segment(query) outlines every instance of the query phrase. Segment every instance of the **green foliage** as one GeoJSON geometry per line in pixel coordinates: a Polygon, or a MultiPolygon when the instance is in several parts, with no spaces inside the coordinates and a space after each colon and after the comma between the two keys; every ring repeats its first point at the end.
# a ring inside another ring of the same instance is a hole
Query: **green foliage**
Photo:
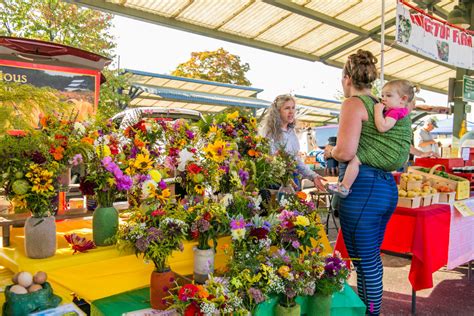
{"type": "Polygon", "coordinates": [[[79,48],[110,57],[112,57],[112,52],[116,45],[110,31],[113,15],[82,7],[59,0],[2,0],[0,3],[0,35],[7,36],[22,37],[54,42],[79,48]]]}
{"type": "Polygon", "coordinates": [[[229,53],[222,48],[220,48],[215,51],[193,52],[191,55],[191,59],[186,62],[180,64],[172,73],[172,75],[190,78],[202,79],[212,81],[248,86],[252,85],[250,82],[245,76],[246,72],[249,71],[250,67],[248,63],[241,63],[240,57],[229,53]]]}
{"type": "Polygon", "coordinates": [[[97,115],[97,119],[100,121],[110,118],[117,113],[123,110],[127,106],[130,101],[129,95],[120,92],[125,91],[129,88],[129,82],[128,77],[119,70],[110,70],[106,69],[101,73],[106,77],[106,82],[100,86],[100,96],[97,115]]]}
{"type": "Polygon", "coordinates": [[[20,129],[29,130],[38,126],[39,116],[40,113],[55,113],[68,111],[72,108],[72,104],[68,104],[60,101],[58,97],[51,88],[40,88],[27,84],[8,83],[0,80],[0,134],[4,134],[7,129],[20,129]]]}

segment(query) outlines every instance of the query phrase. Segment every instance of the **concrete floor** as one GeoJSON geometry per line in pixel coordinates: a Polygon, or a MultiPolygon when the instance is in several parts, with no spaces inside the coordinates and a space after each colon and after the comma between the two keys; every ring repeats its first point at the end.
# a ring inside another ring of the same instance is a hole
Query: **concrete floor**
{"type": "MultiPolygon", "coordinates": [[[[474,316],[474,275],[470,282],[467,278],[467,265],[453,270],[447,270],[445,266],[440,270],[433,274],[433,288],[417,292],[416,311],[416,315],[427,315],[440,316],[444,315],[469,316],[474,316]]],[[[408,276],[410,268],[410,260],[397,257],[385,254],[382,254],[382,259],[384,266],[384,291],[382,307],[382,315],[411,315],[411,293],[412,291],[408,276]]],[[[328,237],[333,247],[337,236],[337,232],[331,220],[328,237]]],[[[357,293],[356,282],[356,273],[352,273],[349,283],[357,293]]]]}

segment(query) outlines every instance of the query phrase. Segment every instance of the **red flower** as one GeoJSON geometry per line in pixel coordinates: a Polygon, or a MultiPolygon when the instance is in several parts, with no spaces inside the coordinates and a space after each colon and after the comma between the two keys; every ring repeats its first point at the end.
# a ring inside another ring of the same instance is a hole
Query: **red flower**
{"type": "Polygon", "coordinates": [[[195,302],[193,301],[184,311],[184,316],[201,316],[205,315],[201,312],[199,305],[195,302]]]}
{"type": "Polygon", "coordinates": [[[268,230],[264,228],[260,227],[261,228],[255,228],[250,231],[249,236],[254,237],[255,237],[259,240],[264,239],[266,238],[268,234],[268,230]]]}
{"type": "Polygon", "coordinates": [[[178,295],[179,300],[184,301],[182,302],[187,302],[189,299],[194,297],[198,291],[198,287],[193,284],[186,284],[179,290],[178,295]]]}
{"type": "Polygon", "coordinates": [[[191,237],[194,239],[198,239],[199,235],[199,231],[197,230],[191,230],[191,237]]]}
{"type": "Polygon", "coordinates": [[[164,215],[167,213],[162,209],[157,209],[150,214],[154,217],[164,215]]]}
{"type": "Polygon", "coordinates": [[[210,221],[211,217],[211,214],[208,212],[207,212],[203,215],[203,219],[207,221],[210,221]]]}
{"type": "Polygon", "coordinates": [[[74,254],[79,251],[80,252],[86,252],[87,250],[96,248],[94,242],[83,237],[78,236],[76,233],[71,233],[73,234],[68,234],[64,235],[64,236],[67,241],[71,246],[74,251],[73,255],[74,254]]]}
{"type": "Polygon", "coordinates": [[[202,167],[199,166],[193,163],[187,166],[187,170],[189,173],[194,175],[200,173],[202,171],[202,167]]]}

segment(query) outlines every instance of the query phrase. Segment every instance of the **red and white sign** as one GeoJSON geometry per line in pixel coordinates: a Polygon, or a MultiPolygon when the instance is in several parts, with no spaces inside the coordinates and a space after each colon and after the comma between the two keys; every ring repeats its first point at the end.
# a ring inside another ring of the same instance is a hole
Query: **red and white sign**
{"type": "Polygon", "coordinates": [[[474,69],[474,64],[473,35],[462,29],[449,24],[447,22],[430,16],[421,11],[414,10],[408,5],[400,1],[397,4],[396,29],[396,39],[398,44],[425,56],[457,67],[468,69],[474,69]]]}

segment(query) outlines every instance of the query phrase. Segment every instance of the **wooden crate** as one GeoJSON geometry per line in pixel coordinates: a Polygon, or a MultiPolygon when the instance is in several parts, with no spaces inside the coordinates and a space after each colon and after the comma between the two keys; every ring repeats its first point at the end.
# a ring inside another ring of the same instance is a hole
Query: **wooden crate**
{"type": "Polygon", "coordinates": [[[422,175],[426,180],[430,181],[432,187],[445,186],[449,187],[452,191],[456,192],[456,200],[466,199],[470,197],[470,182],[463,178],[450,174],[450,179],[445,178],[435,174],[438,167],[442,167],[442,165],[432,166],[429,173],[420,170],[419,171],[420,167],[409,167],[407,172],[422,175]]]}
{"type": "Polygon", "coordinates": [[[439,195],[439,203],[446,203],[450,204],[454,203],[455,199],[455,192],[440,192],[439,195]]]}
{"type": "Polygon", "coordinates": [[[399,197],[397,205],[398,207],[413,208],[419,208],[421,205],[421,200],[422,200],[420,196],[411,198],[405,197],[399,197]]]}

